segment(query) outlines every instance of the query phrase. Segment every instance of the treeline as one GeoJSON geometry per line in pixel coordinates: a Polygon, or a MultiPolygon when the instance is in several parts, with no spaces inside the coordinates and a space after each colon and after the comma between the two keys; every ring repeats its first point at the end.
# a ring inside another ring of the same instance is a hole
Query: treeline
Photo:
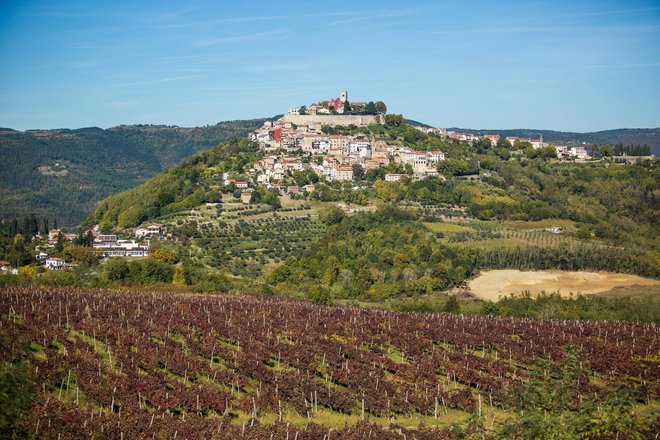
{"type": "Polygon", "coordinates": [[[14,267],[33,263],[35,260],[33,253],[34,247],[31,242],[33,237],[38,235],[47,236],[48,232],[51,228],[57,228],[57,219],[42,218],[34,214],[31,214],[21,218],[0,219],[0,260],[7,261],[14,267]]]}
{"type": "Polygon", "coordinates": [[[102,231],[108,231],[117,227],[122,228],[134,227],[150,219],[171,213],[192,208],[207,202],[216,202],[220,200],[220,192],[211,189],[211,184],[222,185],[224,173],[242,173],[261,157],[262,153],[256,143],[245,140],[233,140],[200,152],[182,164],[155,177],[135,188],[109,197],[98,204],[94,213],[85,221],[86,225],[99,224],[102,231]]]}
{"type": "Polygon", "coordinates": [[[43,267],[27,266],[22,267],[17,275],[0,273],[0,286],[9,285],[23,285],[64,286],[94,288],[114,288],[135,287],[183,291],[207,292],[211,291],[226,292],[233,288],[233,283],[223,272],[194,265],[181,248],[164,246],[156,241],[152,247],[152,251],[147,258],[135,259],[117,257],[109,258],[103,265],[95,251],[85,246],[68,243],[59,254],[68,261],[75,261],[75,265],[66,270],[55,271],[47,270],[43,267]]]}
{"type": "Polygon", "coordinates": [[[534,298],[528,293],[521,296],[507,296],[494,303],[490,301],[483,303],[479,313],[492,316],[543,319],[579,320],[632,321],[660,323],[660,303],[657,299],[650,296],[642,298],[621,297],[617,296],[578,295],[566,298],[557,293],[543,293],[534,298]]]}
{"type": "Polygon", "coordinates": [[[57,218],[51,218],[39,217],[34,214],[30,214],[21,218],[20,217],[16,217],[9,219],[4,219],[0,218],[0,236],[12,238],[17,234],[21,234],[26,237],[32,237],[38,235],[47,235],[50,229],[58,229],[57,218]]]}
{"type": "Polygon", "coordinates": [[[573,271],[584,270],[590,270],[637,274],[637,275],[654,278],[660,278],[660,267],[655,259],[643,254],[636,254],[632,251],[614,247],[597,246],[584,244],[571,247],[550,247],[532,246],[513,248],[504,248],[484,250],[480,252],[478,260],[480,268],[533,270],[556,269],[573,271]]]}
{"type": "Polygon", "coordinates": [[[594,157],[599,158],[625,155],[630,156],[651,156],[651,147],[648,145],[625,145],[621,143],[613,145],[591,145],[591,152],[594,157]]]}

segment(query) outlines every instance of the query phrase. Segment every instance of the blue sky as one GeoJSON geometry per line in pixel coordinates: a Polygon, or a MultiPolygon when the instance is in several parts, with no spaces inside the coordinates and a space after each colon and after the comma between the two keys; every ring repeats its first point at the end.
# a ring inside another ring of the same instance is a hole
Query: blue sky
{"type": "Polygon", "coordinates": [[[105,128],[121,124],[150,123],[190,126],[213,124],[225,120],[273,116],[290,107],[333,97],[346,88],[353,100],[384,100],[390,111],[437,126],[480,128],[533,128],[586,131],[626,127],[660,127],[660,1],[648,1],[442,1],[208,1],[0,1],[0,126],[20,129],[98,126],[105,128]]]}

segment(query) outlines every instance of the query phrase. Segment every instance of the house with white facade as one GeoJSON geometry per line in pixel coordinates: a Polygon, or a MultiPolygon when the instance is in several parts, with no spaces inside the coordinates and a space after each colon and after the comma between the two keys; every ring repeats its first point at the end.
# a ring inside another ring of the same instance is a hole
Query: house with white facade
{"type": "Polygon", "coordinates": [[[141,238],[156,235],[160,235],[162,231],[161,227],[162,226],[158,224],[154,224],[143,228],[137,228],[135,231],[135,237],[137,238],[141,238]]]}
{"type": "Polygon", "coordinates": [[[50,270],[60,270],[65,269],[67,265],[65,260],[55,257],[50,258],[46,259],[45,264],[46,268],[50,270]]]}
{"type": "Polygon", "coordinates": [[[385,175],[385,181],[391,182],[392,181],[400,181],[401,179],[404,175],[402,174],[397,174],[391,173],[385,175]]]}

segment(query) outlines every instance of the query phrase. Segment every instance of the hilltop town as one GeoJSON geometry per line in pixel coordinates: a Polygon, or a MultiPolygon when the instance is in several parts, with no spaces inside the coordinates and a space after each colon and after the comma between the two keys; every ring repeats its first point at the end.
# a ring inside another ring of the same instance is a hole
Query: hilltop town
{"type": "MultiPolygon", "coordinates": [[[[393,162],[404,167],[406,173],[387,173],[383,178],[387,181],[400,180],[405,174],[412,179],[421,179],[438,175],[437,164],[447,158],[446,154],[430,145],[422,145],[420,150],[390,143],[359,131],[354,134],[342,134],[348,130],[334,129],[339,126],[353,128],[367,127],[376,124],[387,124],[390,116],[402,118],[398,115],[386,115],[387,107],[383,102],[349,102],[347,91],[342,91],[339,97],[306,106],[290,108],[284,116],[274,121],[265,121],[263,126],[250,135],[250,139],[256,141],[268,156],[256,162],[250,172],[256,183],[281,189],[280,183],[294,171],[306,171],[314,173],[321,181],[352,181],[366,171],[380,168],[393,162]]],[[[542,139],[511,137],[501,139],[496,133],[480,136],[452,131],[443,128],[412,126],[419,131],[437,136],[441,140],[465,141],[473,143],[486,140],[494,147],[504,140],[516,152],[522,153],[525,148],[537,150],[547,146],[542,139]]],[[[554,146],[558,158],[573,158],[584,159],[589,156],[585,147],[554,146]]],[[[226,184],[235,183],[239,189],[247,188],[247,183],[226,179],[226,184]]],[[[288,190],[297,193],[300,188],[293,188],[288,190]]]]}

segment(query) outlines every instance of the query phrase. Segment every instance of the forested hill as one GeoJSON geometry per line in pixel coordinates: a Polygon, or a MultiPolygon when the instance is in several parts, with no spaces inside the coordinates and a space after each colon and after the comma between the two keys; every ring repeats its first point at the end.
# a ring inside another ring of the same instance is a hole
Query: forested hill
{"type": "Polygon", "coordinates": [[[574,142],[592,144],[608,144],[612,145],[620,143],[624,145],[649,145],[653,154],[657,156],[660,152],[660,128],[636,129],[628,129],[626,128],[584,133],[547,130],[523,129],[511,129],[507,130],[497,129],[480,129],[454,128],[448,128],[448,130],[471,133],[480,135],[489,134],[498,134],[506,136],[530,137],[537,138],[542,133],[545,142],[562,143],[569,143],[574,142]]]}
{"type": "Polygon", "coordinates": [[[263,123],[266,119],[223,121],[215,125],[190,128],[156,125],[124,125],[106,129],[95,128],[17,131],[0,127],[0,217],[22,216],[31,213],[44,217],[57,218],[60,225],[75,225],[84,219],[93,209],[96,203],[109,195],[135,186],[166,169],[176,165],[196,152],[232,138],[244,137],[263,123]]]}

